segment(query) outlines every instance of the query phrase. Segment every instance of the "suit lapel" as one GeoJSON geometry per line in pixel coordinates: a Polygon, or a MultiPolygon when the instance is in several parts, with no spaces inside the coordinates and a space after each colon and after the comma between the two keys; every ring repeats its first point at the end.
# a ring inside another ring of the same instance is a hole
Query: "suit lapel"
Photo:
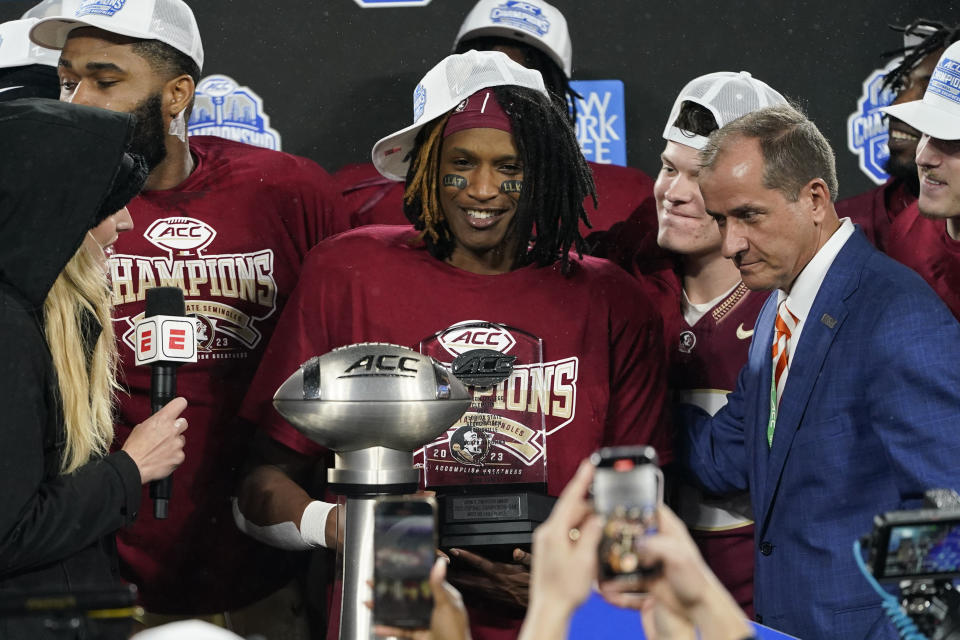
{"type": "MultiPolygon", "coordinates": [[[[867,242],[859,232],[855,232],[839,253],[823,281],[803,327],[799,343],[796,348],[781,401],[772,446],[769,451],[763,485],[762,519],[757,521],[766,523],[778,490],[784,467],[797,431],[811,402],[812,392],[827,355],[848,314],[844,300],[857,288],[862,267],[869,250],[867,242]]],[[[770,377],[763,381],[769,399],[770,377]]]]}

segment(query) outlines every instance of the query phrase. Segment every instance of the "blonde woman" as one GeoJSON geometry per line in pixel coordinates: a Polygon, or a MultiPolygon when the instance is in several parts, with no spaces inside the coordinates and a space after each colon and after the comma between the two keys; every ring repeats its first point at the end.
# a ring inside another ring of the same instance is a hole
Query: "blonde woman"
{"type": "MultiPolygon", "coordinates": [[[[106,254],[118,234],[133,227],[124,204],[138,192],[147,173],[141,162],[124,153],[135,128],[131,116],[42,100],[25,100],[0,104],[0,340],[4,352],[0,360],[0,597],[13,591],[53,593],[115,584],[117,563],[113,533],[137,517],[141,484],[167,476],[183,459],[186,401],[179,397],[135,429],[120,452],[108,453],[113,436],[112,403],[117,362],[105,268],[106,254]]],[[[0,638],[64,638],[43,627],[42,620],[0,620],[0,638]]]]}

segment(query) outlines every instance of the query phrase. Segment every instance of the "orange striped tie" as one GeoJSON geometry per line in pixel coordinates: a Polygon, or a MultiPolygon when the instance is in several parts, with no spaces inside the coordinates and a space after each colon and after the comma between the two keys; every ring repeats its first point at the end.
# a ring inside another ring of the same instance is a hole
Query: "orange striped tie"
{"type": "Polygon", "coordinates": [[[775,325],[775,338],[772,348],[772,354],[774,369],[774,386],[776,390],[776,402],[778,407],[786,382],[786,373],[789,361],[789,340],[791,339],[792,331],[796,329],[798,318],[786,307],[786,300],[779,304],[775,325]]]}

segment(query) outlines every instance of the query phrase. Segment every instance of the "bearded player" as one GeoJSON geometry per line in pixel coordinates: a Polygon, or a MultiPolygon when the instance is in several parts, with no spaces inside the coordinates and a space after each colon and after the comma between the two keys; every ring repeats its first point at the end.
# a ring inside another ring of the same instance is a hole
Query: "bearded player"
{"type": "MultiPolygon", "coordinates": [[[[547,478],[549,494],[557,495],[575,471],[584,453],[605,445],[650,443],[666,462],[672,458],[671,438],[660,418],[666,390],[660,316],[628,275],[607,261],[571,254],[583,247],[577,224],[584,217],[583,201],[592,191],[591,177],[567,117],[548,96],[539,73],[516,64],[500,52],[470,52],[449,57],[428,73],[414,96],[423,96],[415,124],[378,142],[372,153],[378,169],[390,178],[406,177],[405,215],[414,226],[366,226],[321,243],[308,257],[302,277],[245,401],[241,417],[260,424],[273,439],[275,457],[249,475],[239,501],[248,529],[267,536],[284,533],[283,543],[309,548],[336,544],[334,506],[314,499],[290,478],[323,451],[276,415],[269,402],[276,388],[307,358],[356,341],[382,341],[417,348],[422,339],[466,321],[480,320],[514,327],[543,339],[544,364],[530,375],[552,373],[552,384],[532,383],[529,396],[544,409],[547,433],[547,478]]],[[[472,616],[475,638],[515,637],[526,604],[528,571],[522,564],[491,561],[456,550],[450,581],[457,579],[469,601],[480,606],[472,616]]],[[[522,413],[540,415],[525,404],[522,413]]]]}
{"type": "MultiPolygon", "coordinates": [[[[548,91],[561,110],[568,112],[571,122],[576,122],[576,107],[578,95],[570,86],[572,67],[572,45],[565,17],[557,8],[542,0],[531,0],[521,3],[508,3],[504,0],[480,0],[469,13],[461,26],[454,43],[454,52],[461,53],[471,50],[504,52],[517,63],[540,72],[548,91]]],[[[407,222],[403,215],[403,183],[382,176],[371,163],[344,166],[334,177],[341,189],[352,227],[368,224],[403,224],[407,222]]],[[[626,219],[651,194],[652,180],[640,170],[615,165],[590,162],[597,193],[597,206],[589,197],[584,203],[589,217],[590,227],[581,222],[581,232],[585,234],[590,230],[605,230],[615,223],[626,219]]],[[[655,227],[652,216],[647,219],[649,229],[655,227]]]]}
{"type": "MultiPolygon", "coordinates": [[[[899,215],[916,202],[920,187],[915,159],[921,132],[897,117],[888,115],[888,146],[890,154],[884,168],[890,177],[885,183],[867,192],[837,202],[835,206],[839,217],[848,217],[861,228],[870,241],[882,251],[888,251],[888,239],[891,225],[899,215]]],[[[920,19],[901,29],[904,34],[904,48],[891,53],[904,55],[899,64],[884,77],[883,88],[890,87],[896,94],[892,106],[918,100],[923,96],[937,62],[946,47],[960,37],[958,30],[934,21],[920,19]]]]}
{"type": "MultiPolygon", "coordinates": [[[[230,499],[250,432],[239,431],[234,417],[309,248],[336,229],[335,195],[327,191],[329,176],[309,160],[212,137],[187,138],[186,126],[204,58],[200,35],[192,12],[182,0],[160,0],[114,3],[85,0],[69,15],[43,19],[30,32],[34,43],[62,50],[59,62],[62,100],[137,114],[134,150],[146,158],[151,169],[144,192],[128,206],[138,231],[120,239],[110,260],[116,332],[119,338],[126,394],[119,394],[118,444],[123,442],[131,427],[149,416],[150,372],[134,365],[132,337],[135,323],[143,314],[146,290],[167,284],[184,289],[187,311],[198,325],[199,362],[179,369],[179,392],[190,400],[193,435],[185,449],[189,459],[173,477],[173,492],[167,520],[143,512],[133,527],[119,532],[118,541],[124,578],[138,585],[143,603],[151,614],[194,616],[227,612],[235,624],[243,617],[239,610],[259,602],[290,581],[296,560],[258,544],[235,530],[230,499]]],[[[287,632],[284,627],[264,628],[257,621],[268,617],[252,611],[251,626],[236,627],[246,635],[256,632],[273,637],[287,632]]],[[[292,599],[281,593],[278,618],[291,618],[292,599]]]]}

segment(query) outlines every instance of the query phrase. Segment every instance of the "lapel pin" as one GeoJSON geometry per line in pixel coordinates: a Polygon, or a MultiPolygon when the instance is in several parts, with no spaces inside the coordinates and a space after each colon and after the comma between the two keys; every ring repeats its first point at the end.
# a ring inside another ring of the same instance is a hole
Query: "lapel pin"
{"type": "Polygon", "coordinates": [[[829,328],[832,329],[835,327],[837,320],[830,315],[825,313],[821,318],[821,322],[829,328]]]}

